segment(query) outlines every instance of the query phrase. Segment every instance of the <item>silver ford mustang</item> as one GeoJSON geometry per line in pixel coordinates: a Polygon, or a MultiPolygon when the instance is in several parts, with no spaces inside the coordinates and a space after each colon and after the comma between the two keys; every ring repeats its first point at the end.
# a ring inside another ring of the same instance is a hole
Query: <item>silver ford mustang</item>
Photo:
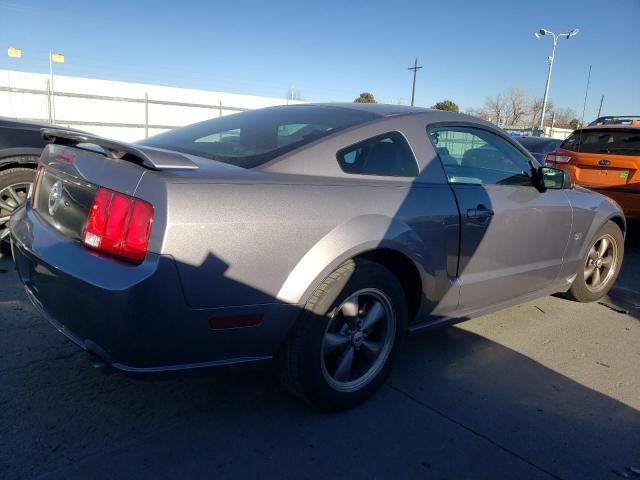
{"type": "Polygon", "coordinates": [[[626,223],[619,207],[608,198],[574,186],[565,172],[540,165],[517,143],[491,124],[465,115],[398,106],[345,104],[310,104],[265,109],[218,118],[165,133],[136,144],[126,144],[75,132],[44,130],[50,142],[42,154],[30,200],[12,216],[10,224],[15,264],[31,301],[53,325],[105,365],[132,374],[273,362],[285,387],[311,403],[326,408],[344,408],[365,400],[383,381],[406,333],[453,323],[545,295],[562,292],[576,301],[595,301],[613,285],[622,264],[626,223]]]}

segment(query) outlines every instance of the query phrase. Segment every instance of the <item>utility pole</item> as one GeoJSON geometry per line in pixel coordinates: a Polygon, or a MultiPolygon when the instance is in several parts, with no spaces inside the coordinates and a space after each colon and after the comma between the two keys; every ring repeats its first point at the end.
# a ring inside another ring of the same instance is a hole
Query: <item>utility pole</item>
{"type": "Polygon", "coordinates": [[[418,61],[416,56],[416,58],[413,67],[408,67],[408,69],[413,71],[413,80],[412,89],[411,102],[411,106],[414,106],[415,94],[416,79],[416,75],[418,70],[423,68],[422,66],[418,66],[418,61]]]}
{"type": "Polygon", "coordinates": [[[600,104],[597,116],[597,118],[599,118],[601,114],[602,104],[603,106],[604,95],[602,95],[600,104]]]}

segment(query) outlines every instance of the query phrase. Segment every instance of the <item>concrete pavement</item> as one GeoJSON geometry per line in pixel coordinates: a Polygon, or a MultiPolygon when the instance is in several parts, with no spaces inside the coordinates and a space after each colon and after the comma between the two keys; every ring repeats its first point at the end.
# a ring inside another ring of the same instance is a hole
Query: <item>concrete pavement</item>
{"type": "MultiPolygon", "coordinates": [[[[582,305],[552,296],[473,320],[440,332],[410,338],[388,382],[374,398],[357,409],[332,415],[315,412],[286,395],[267,373],[140,381],[120,375],[104,375],[92,369],[86,356],[32,311],[19,285],[11,263],[4,258],[0,264],[0,322],[0,479],[36,478],[59,479],[84,478],[437,478],[635,478],[629,467],[640,468],[640,315],[631,309],[629,315],[600,304],[582,305]]],[[[634,289],[640,265],[640,245],[632,242],[627,247],[627,259],[618,297],[640,303],[634,289]]]]}

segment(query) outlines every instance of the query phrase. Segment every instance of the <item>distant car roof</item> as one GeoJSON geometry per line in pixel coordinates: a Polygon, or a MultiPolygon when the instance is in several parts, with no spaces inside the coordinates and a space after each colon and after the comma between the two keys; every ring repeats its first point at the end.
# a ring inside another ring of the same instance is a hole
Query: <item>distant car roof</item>
{"type": "MultiPolygon", "coordinates": [[[[54,125],[45,122],[39,121],[31,121],[12,118],[4,117],[0,117],[0,127],[5,127],[22,128],[32,130],[38,130],[42,128],[52,128],[54,125]]],[[[72,128],[55,125],[56,128],[67,130],[77,130],[72,128]]]]}
{"type": "Polygon", "coordinates": [[[584,128],[599,128],[611,126],[620,127],[640,127],[640,116],[630,115],[625,115],[623,116],[607,116],[599,117],[584,128]]]}
{"type": "Polygon", "coordinates": [[[640,130],[640,124],[632,125],[634,124],[611,123],[606,124],[597,124],[595,125],[591,124],[582,128],[577,130],[609,129],[636,129],[640,130]]]}
{"type": "Polygon", "coordinates": [[[529,136],[514,136],[513,138],[523,144],[531,144],[551,142],[554,141],[561,142],[561,140],[552,138],[545,137],[529,136]]]}

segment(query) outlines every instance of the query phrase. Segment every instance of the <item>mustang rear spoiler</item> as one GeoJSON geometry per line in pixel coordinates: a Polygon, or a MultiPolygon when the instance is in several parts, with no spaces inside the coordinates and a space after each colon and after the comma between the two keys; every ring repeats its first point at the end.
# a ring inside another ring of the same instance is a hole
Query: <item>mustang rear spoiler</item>
{"type": "Polygon", "coordinates": [[[44,139],[56,144],[72,146],[78,146],[82,144],[99,146],[107,158],[129,160],[155,170],[176,169],[197,169],[198,167],[195,163],[180,153],[167,151],[149,147],[142,147],[127,143],[115,141],[83,132],[51,128],[42,128],[41,132],[44,139]]]}

